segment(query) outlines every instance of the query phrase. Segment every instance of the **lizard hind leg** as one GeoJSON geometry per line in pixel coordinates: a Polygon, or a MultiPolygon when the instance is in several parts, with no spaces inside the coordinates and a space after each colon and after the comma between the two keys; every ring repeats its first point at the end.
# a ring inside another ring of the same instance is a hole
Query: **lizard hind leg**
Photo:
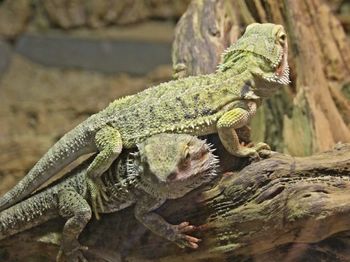
{"type": "Polygon", "coordinates": [[[67,218],[67,220],[64,226],[63,230],[61,243],[61,247],[57,256],[56,261],[61,262],[65,261],[68,262],[78,261],[85,262],[89,262],[83,255],[82,251],[87,250],[87,247],[81,246],[78,240],[80,234],[87,224],[91,218],[92,214],[91,208],[85,199],[72,188],[67,187],[60,190],[58,194],[59,204],[59,213],[62,217],[67,218]]]}
{"type": "Polygon", "coordinates": [[[99,218],[98,210],[103,211],[103,200],[108,200],[103,183],[101,180],[101,176],[110,166],[113,162],[120,154],[122,150],[122,139],[120,134],[117,129],[107,126],[97,132],[95,136],[95,143],[99,152],[94,159],[87,169],[86,174],[86,179],[88,188],[88,192],[90,195],[92,208],[95,215],[98,220],[99,218]]]}

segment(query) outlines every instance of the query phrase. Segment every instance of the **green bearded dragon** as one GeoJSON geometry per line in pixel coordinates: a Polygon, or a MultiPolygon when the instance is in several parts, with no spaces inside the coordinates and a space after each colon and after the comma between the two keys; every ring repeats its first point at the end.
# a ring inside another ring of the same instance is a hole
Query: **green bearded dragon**
{"type": "Polygon", "coordinates": [[[123,148],[133,148],[138,143],[153,135],[160,133],[184,133],[194,135],[205,135],[217,132],[221,141],[228,152],[233,155],[239,157],[257,156],[260,149],[269,148],[265,143],[259,143],[254,147],[244,147],[240,143],[235,129],[245,126],[254,115],[263,98],[270,96],[284,84],[289,84],[289,68],[287,60],[288,51],[286,33],[281,25],[256,23],[248,26],[242,37],[224,52],[221,63],[216,72],[208,75],[193,76],[163,83],[145,90],[139,93],[116,100],[103,110],[93,115],[66,134],[41,158],[29,172],[15,187],[0,198],[0,211],[19,201],[32,192],[63,168],[83,154],[98,152],[86,171],[88,190],[92,198],[92,204],[94,212],[98,216],[97,209],[103,210],[102,200],[107,198],[100,178],[103,173],[120,154],[123,148]]]}

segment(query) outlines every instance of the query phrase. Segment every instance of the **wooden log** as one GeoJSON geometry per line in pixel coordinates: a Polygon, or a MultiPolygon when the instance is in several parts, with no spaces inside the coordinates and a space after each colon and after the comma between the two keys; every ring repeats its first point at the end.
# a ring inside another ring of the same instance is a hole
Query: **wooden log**
{"type": "MultiPolygon", "coordinates": [[[[268,256],[270,261],[279,261],[270,254],[276,254],[285,261],[297,255],[301,261],[312,256],[317,260],[314,253],[317,242],[324,241],[317,247],[319,259],[326,254],[343,255],[349,259],[346,249],[350,247],[345,240],[339,248],[330,249],[332,242],[347,236],[344,232],[350,230],[350,144],[343,144],[330,151],[308,157],[294,157],[274,152],[270,158],[250,164],[239,171],[225,173],[218,179],[178,200],[169,201],[157,211],[168,221],[175,224],[187,220],[198,227],[193,234],[202,239],[198,250],[182,249],[152,233],[137,222],[133,215],[133,207],[120,212],[103,216],[101,221],[92,221],[82,235],[81,242],[90,247],[87,256],[91,261],[118,261],[123,258],[127,261],[187,261],[218,261],[229,258],[242,261],[268,256]],[[326,239],[338,234],[337,238],[326,239]],[[326,246],[329,240],[328,250],[321,245],[326,246]]],[[[25,258],[37,259],[44,256],[47,261],[53,261],[58,249],[59,237],[63,221],[59,219],[2,241],[3,261],[21,261],[25,258]],[[22,252],[16,252],[20,246],[22,252]]],[[[231,163],[221,163],[226,166],[231,163]]]]}

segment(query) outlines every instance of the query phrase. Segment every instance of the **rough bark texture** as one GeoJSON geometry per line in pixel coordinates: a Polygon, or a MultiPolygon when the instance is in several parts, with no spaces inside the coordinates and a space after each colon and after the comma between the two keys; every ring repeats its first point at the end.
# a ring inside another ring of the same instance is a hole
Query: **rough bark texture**
{"type": "Polygon", "coordinates": [[[293,106],[293,113],[290,119],[286,119],[285,140],[292,140],[296,135],[299,111],[303,110],[306,106],[308,110],[306,117],[313,121],[309,121],[308,128],[312,134],[312,151],[328,148],[338,141],[350,141],[349,123],[350,107],[349,101],[345,101],[345,98],[339,94],[339,87],[344,81],[348,81],[350,70],[349,64],[350,60],[350,49],[345,34],[336,18],[331,14],[328,8],[324,3],[313,0],[302,3],[297,5],[295,1],[286,1],[284,4],[289,6],[286,16],[287,28],[292,32],[291,36],[292,54],[295,58],[296,92],[296,99],[293,106]],[[339,108],[336,107],[338,102],[339,108]],[[301,101],[305,101],[306,105],[301,101]]]}
{"type": "Polygon", "coordinates": [[[228,1],[219,1],[205,0],[203,1],[193,1],[186,12],[181,18],[176,28],[172,55],[176,77],[182,77],[192,75],[212,73],[215,69],[220,59],[220,55],[224,50],[228,46],[239,36],[239,25],[232,19],[236,16],[229,13],[233,11],[228,1]]]}

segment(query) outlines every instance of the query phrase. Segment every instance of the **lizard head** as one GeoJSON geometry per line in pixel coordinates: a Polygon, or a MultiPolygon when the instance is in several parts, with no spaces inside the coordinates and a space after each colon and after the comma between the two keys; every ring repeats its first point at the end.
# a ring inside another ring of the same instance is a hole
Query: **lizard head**
{"type": "Polygon", "coordinates": [[[212,152],[213,151],[208,144],[204,141],[192,136],[184,134],[158,134],[147,139],[138,146],[139,150],[139,165],[142,166],[142,170],[140,186],[143,190],[152,194],[158,194],[167,198],[177,198],[181,197],[193,189],[198,187],[204,183],[208,182],[215,177],[218,160],[212,152]]]}
{"type": "Polygon", "coordinates": [[[237,63],[246,63],[247,68],[250,68],[256,82],[257,95],[266,96],[270,94],[271,90],[275,90],[285,84],[289,84],[289,68],[287,59],[288,57],[288,51],[287,36],[282,25],[278,25],[269,23],[260,24],[258,23],[253,23],[247,27],[244,34],[238,40],[225,51],[222,58],[222,62],[219,66],[219,70],[223,71],[237,67],[237,63]],[[243,57],[248,57],[248,59],[240,59],[243,57]]]}

